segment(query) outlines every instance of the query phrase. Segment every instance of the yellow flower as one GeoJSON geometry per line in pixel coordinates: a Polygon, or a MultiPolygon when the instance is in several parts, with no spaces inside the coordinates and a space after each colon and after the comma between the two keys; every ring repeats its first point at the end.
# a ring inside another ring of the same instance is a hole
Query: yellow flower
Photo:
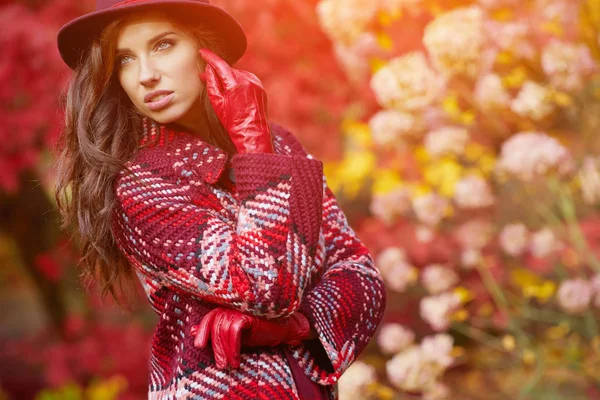
{"type": "Polygon", "coordinates": [[[527,365],[531,365],[535,362],[536,358],[536,354],[530,349],[525,349],[523,352],[522,356],[523,362],[527,365]]]}
{"type": "Polygon", "coordinates": [[[124,391],[127,387],[127,382],[125,378],[117,375],[108,379],[92,383],[86,390],[86,394],[85,398],[91,400],[116,400],[119,394],[124,391]]]}
{"type": "Polygon", "coordinates": [[[468,302],[474,298],[473,292],[464,287],[460,286],[456,287],[452,290],[457,296],[458,294],[461,304],[464,304],[468,302]]]}
{"type": "Polygon", "coordinates": [[[502,339],[502,344],[504,348],[508,351],[513,351],[516,347],[516,341],[513,335],[505,335],[502,339]]]}
{"type": "Polygon", "coordinates": [[[562,339],[564,337],[568,334],[570,330],[570,326],[568,322],[566,321],[561,321],[558,325],[551,327],[550,328],[546,330],[546,335],[549,339],[554,340],[562,339]]]}
{"type": "Polygon", "coordinates": [[[369,62],[371,69],[372,74],[376,74],[379,70],[387,65],[387,61],[379,58],[373,58],[369,60],[369,62]]]}
{"type": "Polygon", "coordinates": [[[380,47],[385,50],[392,50],[393,46],[393,40],[390,36],[383,32],[378,32],[376,36],[377,42],[380,47]]]}
{"type": "Polygon", "coordinates": [[[455,321],[459,322],[463,322],[467,320],[469,316],[469,314],[468,310],[462,308],[453,313],[452,318],[455,321]]]}
{"type": "Polygon", "coordinates": [[[516,67],[508,74],[502,78],[503,83],[505,87],[510,88],[514,88],[522,86],[527,79],[527,72],[524,66],[520,65],[516,67]]]}
{"type": "Polygon", "coordinates": [[[460,180],[462,173],[462,166],[457,162],[449,157],[447,157],[426,166],[423,174],[425,182],[433,187],[437,188],[439,194],[446,197],[451,198],[454,194],[456,183],[460,180]]]}
{"type": "Polygon", "coordinates": [[[372,136],[371,131],[368,124],[359,122],[355,120],[351,119],[347,119],[342,122],[342,130],[345,136],[350,142],[350,147],[367,148],[372,145],[372,136]]]}
{"type": "Polygon", "coordinates": [[[376,179],[372,187],[372,193],[375,195],[381,195],[386,194],[392,191],[401,187],[403,182],[398,172],[392,169],[387,169],[381,168],[374,171],[374,176],[376,179]]]}

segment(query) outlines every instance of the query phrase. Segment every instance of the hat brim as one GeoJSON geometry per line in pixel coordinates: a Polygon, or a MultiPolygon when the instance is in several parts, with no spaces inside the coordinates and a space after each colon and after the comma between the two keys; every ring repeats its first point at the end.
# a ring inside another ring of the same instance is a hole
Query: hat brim
{"type": "Polygon", "coordinates": [[[92,41],[99,36],[105,27],[121,14],[125,14],[143,9],[162,9],[168,12],[175,12],[192,21],[196,21],[200,24],[215,32],[218,40],[222,43],[222,47],[225,53],[222,57],[232,66],[245,52],[247,45],[246,36],[239,22],[223,9],[213,5],[191,0],[162,0],[145,3],[136,3],[89,13],[75,19],[62,26],[57,35],[57,43],[60,55],[64,61],[71,69],[75,69],[89,49],[92,41]]]}

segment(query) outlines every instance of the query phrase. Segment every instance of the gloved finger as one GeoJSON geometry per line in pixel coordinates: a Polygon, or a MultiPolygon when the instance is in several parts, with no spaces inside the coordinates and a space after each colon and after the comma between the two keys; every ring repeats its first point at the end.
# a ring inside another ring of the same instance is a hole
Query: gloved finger
{"type": "Polygon", "coordinates": [[[200,324],[198,325],[197,332],[194,342],[194,347],[204,348],[206,345],[210,336],[211,330],[212,325],[218,309],[213,309],[208,313],[204,316],[200,324]]]}
{"type": "Polygon", "coordinates": [[[207,64],[205,69],[204,76],[206,80],[206,86],[208,91],[213,94],[221,96],[224,90],[221,83],[217,77],[215,72],[213,68],[208,64],[207,64]]]}
{"type": "Polygon", "coordinates": [[[262,83],[258,77],[254,74],[248,71],[242,70],[235,70],[235,73],[240,75],[245,79],[252,82],[256,85],[264,90],[264,87],[262,83]]]}
{"type": "Polygon", "coordinates": [[[241,339],[244,326],[244,320],[238,317],[231,325],[229,332],[230,354],[230,362],[233,368],[239,368],[241,361],[241,339]]]}
{"type": "Polygon", "coordinates": [[[208,65],[210,65],[215,69],[217,77],[221,82],[223,86],[224,90],[226,90],[236,85],[237,84],[237,80],[230,65],[227,62],[217,55],[208,49],[203,48],[199,50],[200,55],[204,58],[208,65]]]}
{"type": "Polygon", "coordinates": [[[231,313],[227,313],[220,331],[220,337],[222,342],[225,349],[227,359],[227,363],[232,366],[234,365],[234,361],[237,356],[236,354],[235,344],[230,341],[231,335],[230,333],[233,328],[236,319],[237,319],[236,315],[231,313]]]}
{"type": "Polygon", "coordinates": [[[222,369],[226,368],[228,364],[227,356],[226,343],[224,343],[223,338],[221,331],[225,322],[226,316],[224,313],[220,313],[215,320],[212,327],[212,343],[214,356],[217,368],[222,369]]]}

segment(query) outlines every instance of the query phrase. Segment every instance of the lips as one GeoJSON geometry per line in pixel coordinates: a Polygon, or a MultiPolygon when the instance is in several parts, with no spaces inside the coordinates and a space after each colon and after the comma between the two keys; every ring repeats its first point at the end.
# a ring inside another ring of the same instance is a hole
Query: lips
{"type": "Polygon", "coordinates": [[[149,103],[157,100],[158,97],[162,95],[168,95],[172,93],[173,93],[173,91],[165,90],[159,90],[146,94],[144,97],[144,101],[145,103],[149,103]]]}

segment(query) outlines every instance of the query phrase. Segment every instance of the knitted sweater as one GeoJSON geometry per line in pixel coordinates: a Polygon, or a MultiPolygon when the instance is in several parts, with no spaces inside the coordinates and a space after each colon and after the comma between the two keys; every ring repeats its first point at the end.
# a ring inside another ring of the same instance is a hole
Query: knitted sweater
{"type": "Polygon", "coordinates": [[[270,123],[275,153],[235,154],[229,159],[225,151],[188,132],[178,131],[145,118],[140,151],[128,162],[114,184],[118,201],[114,216],[114,234],[118,245],[134,267],[152,307],[159,317],[150,352],[149,399],[299,399],[291,371],[281,348],[287,346],[305,373],[313,381],[328,388],[330,399],[337,399],[337,381],[358,356],[372,337],[382,317],[386,303],[386,294],[381,276],[369,252],[349,225],[323,175],[323,164],[308,153],[290,131],[274,123],[270,123]],[[240,368],[228,370],[217,370],[210,343],[203,349],[194,348],[190,327],[199,324],[205,314],[215,307],[229,307],[263,318],[281,318],[300,310],[318,333],[318,339],[308,340],[297,346],[283,345],[272,347],[242,348],[240,368]],[[233,166],[235,186],[219,184],[227,165],[233,166]],[[150,139],[159,135],[159,144],[149,145],[150,139]]]}

